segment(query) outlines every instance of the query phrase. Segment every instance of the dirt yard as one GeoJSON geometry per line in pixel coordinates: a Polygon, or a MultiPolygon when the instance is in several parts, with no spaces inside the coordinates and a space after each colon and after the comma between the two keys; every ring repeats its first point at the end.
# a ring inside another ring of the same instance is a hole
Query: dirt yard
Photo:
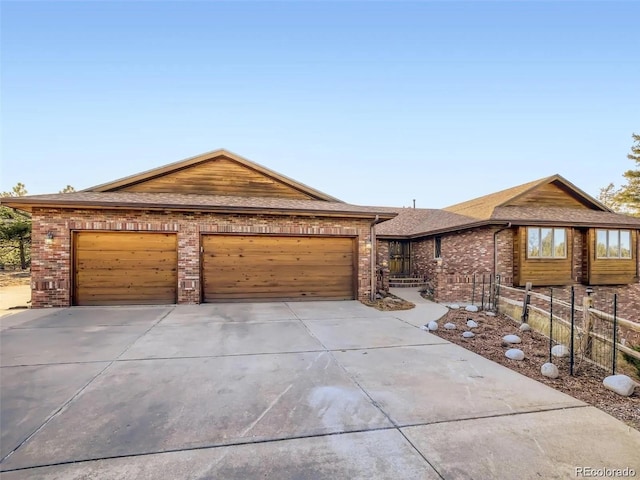
{"type": "Polygon", "coordinates": [[[520,332],[517,323],[507,317],[500,315],[492,317],[483,312],[474,313],[463,310],[450,310],[447,315],[438,322],[439,328],[433,333],[480,355],[545,384],[604,411],[628,425],[640,430],[640,387],[636,388],[632,396],[623,397],[604,388],[602,380],[611,373],[584,362],[576,364],[576,376],[569,375],[569,358],[559,359],[555,357],[553,362],[561,373],[558,379],[551,379],[540,374],[540,367],[549,360],[549,339],[534,331],[520,332]],[[510,360],[504,356],[508,348],[520,348],[525,354],[525,359],[521,361],[510,360]],[[510,346],[503,346],[502,337],[509,334],[518,335],[522,340],[521,344],[510,346]],[[478,328],[470,329],[466,326],[467,319],[472,319],[478,324],[478,328]],[[456,324],[456,330],[447,330],[442,327],[447,321],[456,324]],[[463,331],[471,331],[475,333],[475,337],[468,339],[462,337],[463,331]]]}
{"type": "Polygon", "coordinates": [[[30,285],[30,271],[0,271],[0,316],[2,316],[19,311],[23,309],[29,308],[31,296],[30,285]]]}

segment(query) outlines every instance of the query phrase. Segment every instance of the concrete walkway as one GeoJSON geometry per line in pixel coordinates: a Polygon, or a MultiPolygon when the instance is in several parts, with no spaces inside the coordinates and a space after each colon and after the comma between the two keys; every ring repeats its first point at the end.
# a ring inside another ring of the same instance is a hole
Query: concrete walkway
{"type": "Polygon", "coordinates": [[[597,409],[417,328],[442,313],[442,307],[422,301],[410,312],[381,312],[353,301],[198,305],[31,310],[11,315],[11,326],[0,332],[0,475],[3,480],[38,479],[276,478],[280,479],[501,479],[578,478],[579,469],[633,469],[640,475],[640,434],[597,409]]]}
{"type": "Polygon", "coordinates": [[[390,293],[398,297],[402,298],[415,304],[415,308],[410,310],[398,311],[393,312],[394,316],[414,325],[419,327],[424,325],[433,320],[438,320],[447,313],[448,308],[437,303],[424,299],[420,294],[419,289],[407,288],[391,288],[390,293]]]}

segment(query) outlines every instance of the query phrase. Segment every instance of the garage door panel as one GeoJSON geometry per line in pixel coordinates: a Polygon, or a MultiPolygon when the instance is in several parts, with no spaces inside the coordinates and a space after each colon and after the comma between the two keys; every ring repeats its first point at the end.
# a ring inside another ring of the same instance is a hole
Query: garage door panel
{"type": "Polygon", "coordinates": [[[81,236],[76,245],[80,251],[120,251],[124,250],[141,251],[175,251],[176,241],[175,234],[167,234],[147,233],[130,235],[126,232],[119,232],[115,233],[105,233],[93,235],[88,238],[81,236]],[[124,239],[122,235],[128,235],[124,239]]]}
{"type": "Polygon", "coordinates": [[[74,303],[78,305],[159,304],[175,303],[177,290],[177,241],[175,234],[126,232],[78,232],[75,237],[74,264],[74,303]]]}
{"type": "Polygon", "coordinates": [[[207,301],[257,301],[261,300],[266,301],[291,301],[308,299],[311,300],[353,300],[352,294],[345,295],[344,290],[337,290],[335,291],[328,291],[322,294],[315,292],[294,293],[287,296],[287,292],[283,292],[280,296],[274,298],[273,292],[269,291],[262,292],[240,293],[236,292],[232,293],[208,294],[207,301]]]}
{"type": "Polygon", "coordinates": [[[203,287],[205,301],[251,299],[302,299],[306,298],[323,299],[354,299],[354,239],[343,237],[283,237],[228,235],[205,235],[202,240],[203,250],[203,287]]]}
{"type": "Polygon", "coordinates": [[[250,279],[254,283],[276,283],[281,285],[285,285],[289,284],[294,285],[300,282],[317,282],[330,283],[351,284],[351,269],[341,267],[333,273],[324,273],[320,274],[313,272],[307,272],[294,269],[283,270],[279,269],[268,272],[244,271],[241,267],[237,267],[234,271],[218,271],[216,277],[211,279],[205,279],[205,284],[221,284],[226,282],[233,283],[245,283],[249,284],[250,279]]]}
{"type": "Polygon", "coordinates": [[[340,256],[339,258],[329,257],[331,258],[297,256],[293,257],[273,258],[275,257],[254,257],[238,256],[234,258],[222,257],[212,257],[214,262],[222,269],[227,268],[233,268],[234,266],[243,265],[243,269],[263,270],[266,264],[274,268],[282,269],[291,268],[301,268],[301,266],[322,266],[339,268],[348,264],[351,270],[352,256],[340,256]]]}
{"type": "MultiPolygon", "coordinates": [[[[270,288],[276,291],[306,291],[310,290],[309,285],[313,284],[307,281],[304,277],[295,279],[283,279],[274,278],[262,280],[242,280],[227,278],[223,278],[215,282],[205,282],[205,287],[215,287],[217,292],[242,288],[244,292],[253,289],[259,289],[270,288]]],[[[351,288],[351,281],[344,279],[337,279],[326,277],[320,280],[323,290],[327,290],[332,287],[347,289],[351,288]]]]}
{"type": "Polygon", "coordinates": [[[114,291],[118,288],[134,288],[138,291],[143,291],[143,288],[150,287],[165,287],[170,283],[172,283],[175,276],[171,275],[158,274],[153,276],[130,275],[126,279],[122,279],[121,276],[111,275],[84,275],[79,277],[79,281],[83,289],[96,287],[105,288],[111,286],[111,290],[114,291]]]}

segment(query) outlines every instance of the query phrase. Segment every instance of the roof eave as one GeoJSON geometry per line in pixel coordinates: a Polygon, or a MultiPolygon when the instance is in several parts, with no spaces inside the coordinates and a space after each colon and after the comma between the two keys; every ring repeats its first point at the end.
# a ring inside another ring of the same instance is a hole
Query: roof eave
{"type": "Polygon", "coordinates": [[[201,205],[144,203],[124,202],[119,203],[88,201],[35,201],[31,200],[23,202],[18,201],[8,203],[2,202],[2,204],[17,209],[30,212],[35,208],[85,209],[114,210],[144,210],[172,212],[209,212],[239,214],[254,214],[300,216],[333,217],[389,220],[395,217],[397,213],[358,211],[288,208],[284,207],[268,207],[201,205]]]}

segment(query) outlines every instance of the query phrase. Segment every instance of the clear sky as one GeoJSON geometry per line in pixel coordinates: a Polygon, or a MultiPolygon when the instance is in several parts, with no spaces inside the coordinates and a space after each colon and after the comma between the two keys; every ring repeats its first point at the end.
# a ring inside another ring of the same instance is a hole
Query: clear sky
{"type": "Polygon", "coordinates": [[[640,134],[640,1],[388,1],[173,2],[165,1],[1,1],[1,109],[2,131],[0,192],[22,181],[30,193],[53,193],[70,184],[79,190],[222,147],[350,203],[398,206],[441,207],[557,173],[594,196],[610,182],[622,183],[622,173],[635,165],[628,159],[634,131],[640,134]]]}

